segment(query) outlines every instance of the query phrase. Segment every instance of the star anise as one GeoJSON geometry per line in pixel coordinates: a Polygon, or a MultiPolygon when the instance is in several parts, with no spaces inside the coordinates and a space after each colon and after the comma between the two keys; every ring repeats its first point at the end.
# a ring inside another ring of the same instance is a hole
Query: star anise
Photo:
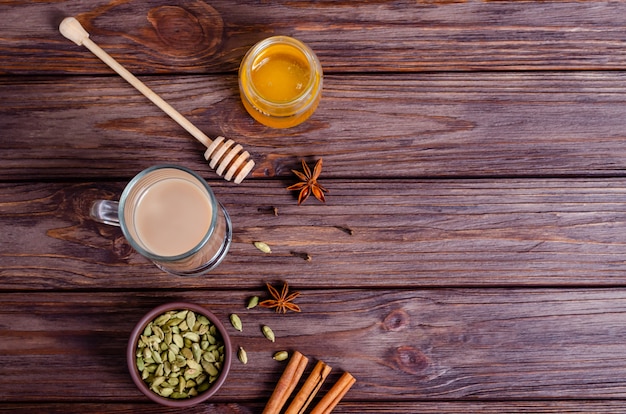
{"type": "Polygon", "coordinates": [[[320,202],[325,202],[325,198],[324,193],[329,191],[318,183],[317,179],[321,173],[322,167],[322,157],[317,161],[312,174],[310,169],[303,159],[302,161],[303,173],[292,169],[292,172],[303,181],[287,187],[287,190],[299,190],[300,192],[298,199],[298,205],[302,204],[312,193],[320,202]]]}
{"type": "Polygon", "coordinates": [[[284,282],[281,294],[270,284],[266,282],[266,286],[273,299],[266,300],[259,303],[259,306],[267,308],[274,308],[277,313],[285,313],[289,310],[296,312],[300,312],[301,310],[299,306],[293,303],[293,300],[297,298],[300,294],[300,292],[289,293],[288,283],[284,282]]]}

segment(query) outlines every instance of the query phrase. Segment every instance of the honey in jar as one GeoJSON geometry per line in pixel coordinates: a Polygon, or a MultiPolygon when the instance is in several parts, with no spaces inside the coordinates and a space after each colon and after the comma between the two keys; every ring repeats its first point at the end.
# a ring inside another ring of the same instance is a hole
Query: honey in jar
{"type": "Polygon", "coordinates": [[[264,125],[275,128],[286,128],[295,126],[303,122],[310,117],[317,107],[320,99],[323,79],[322,69],[319,60],[311,49],[299,40],[285,36],[276,36],[265,39],[253,46],[243,58],[239,71],[239,84],[241,97],[244,107],[253,118],[264,125]]]}

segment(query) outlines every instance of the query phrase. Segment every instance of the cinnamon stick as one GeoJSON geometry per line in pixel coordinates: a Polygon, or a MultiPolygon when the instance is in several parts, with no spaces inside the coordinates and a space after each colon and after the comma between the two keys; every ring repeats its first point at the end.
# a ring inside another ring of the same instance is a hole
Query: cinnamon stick
{"type": "Polygon", "coordinates": [[[284,414],[302,414],[304,412],[318,392],[330,372],[331,372],[332,368],[322,361],[318,361],[317,363],[298,393],[296,395],[284,414]]]}
{"type": "Polygon", "coordinates": [[[309,414],[329,414],[357,380],[349,373],[345,372],[313,409],[309,414]]]}
{"type": "Polygon", "coordinates": [[[305,369],[309,359],[299,352],[295,351],[286,367],[262,413],[263,414],[278,414],[297,385],[305,369]]]}

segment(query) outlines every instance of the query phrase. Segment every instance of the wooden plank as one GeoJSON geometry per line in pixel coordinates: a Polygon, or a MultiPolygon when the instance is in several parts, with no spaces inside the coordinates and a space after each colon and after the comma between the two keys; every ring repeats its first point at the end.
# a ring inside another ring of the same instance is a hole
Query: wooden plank
{"type": "MultiPolygon", "coordinates": [[[[288,130],[270,129],[259,124],[246,114],[239,99],[235,76],[159,78],[145,80],[149,85],[211,137],[222,135],[241,143],[257,161],[253,177],[288,177],[303,157],[311,160],[324,157],[326,177],[421,177],[623,175],[626,165],[626,105],[626,75],[621,72],[558,73],[482,73],[381,76],[327,76],[321,104],[317,112],[304,124],[288,130]]],[[[70,78],[0,79],[0,124],[3,130],[0,142],[0,180],[130,177],[147,166],[163,162],[186,163],[201,171],[209,171],[203,156],[203,146],[120,78],[70,78]]]]}
{"type": "MultiPolygon", "coordinates": [[[[506,412],[542,414],[587,414],[591,412],[599,414],[622,414],[626,406],[626,402],[622,400],[603,400],[597,401],[577,400],[575,401],[526,401],[488,402],[464,401],[455,402],[441,401],[432,402],[416,401],[405,402],[399,401],[375,402],[370,401],[363,403],[342,401],[333,411],[334,414],[358,414],[369,413],[392,414],[402,413],[407,414],[463,414],[472,413],[499,414],[506,412]]],[[[173,409],[152,404],[132,403],[106,403],[97,404],[81,403],[14,403],[4,404],[0,408],[0,412],[14,413],[19,412],[45,412],[51,414],[83,414],[88,412],[95,414],[103,413],[130,414],[147,411],[154,414],[171,413],[173,409]]],[[[209,412],[213,414],[226,414],[257,413],[263,410],[263,403],[208,403],[185,409],[185,413],[192,414],[203,414],[209,412]]]]}
{"type": "Polygon", "coordinates": [[[246,349],[249,359],[247,366],[234,360],[229,377],[212,402],[216,403],[263,402],[268,398],[285,365],[272,360],[272,354],[279,349],[298,350],[313,360],[322,359],[334,369],[322,393],[345,371],[351,372],[358,380],[346,397],[346,402],[359,403],[394,401],[486,400],[621,399],[626,399],[626,370],[624,333],[626,329],[626,289],[547,289],[315,290],[302,289],[298,303],[304,311],[299,314],[278,315],[265,308],[245,309],[245,300],[250,295],[263,293],[259,290],[225,290],[197,289],[192,291],[143,292],[139,291],[84,293],[4,293],[0,295],[0,361],[3,371],[0,381],[0,402],[63,402],[147,402],[134,386],[125,367],[124,351],[130,330],[143,313],[152,307],[170,300],[184,299],[208,307],[226,324],[230,313],[235,312],[242,318],[244,328],[241,333],[229,328],[233,343],[246,349]],[[270,325],[276,334],[276,343],[265,340],[259,329],[261,324],[270,325]]]}
{"type": "MultiPolygon", "coordinates": [[[[168,414],[174,412],[183,412],[189,414],[204,414],[208,413],[215,414],[249,414],[261,412],[263,409],[263,404],[245,403],[204,403],[192,407],[181,409],[176,409],[163,406],[153,403],[118,403],[102,402],[97,404],[81,403],[15,403],[3,404],[0,408],[0,413],[33,412],[38,412],[50,414],[82,414],[86,413],[99,414],[135,414],[141,412],[146,412],[152,414],[168,414]]],[[[341,407],[332,411],[336,414],[341,413],[341,407]]]]}
{"type": "Polygon", "coordinates": [[[626,187],[623,179],[461,180],[396,180],[362,181],[333,179],[321,182],[330,189],[326,206],[312,199],[301,206],[296,205],[295,194],[285,190],[286,183],[270,180],[246,182],[238,187],[220,180],[210,182],[216,195],[230,213],[233,223],[233,245],[224,262],[207,277],[169,277],[131,249],[118,228],[95,223],[87,215],[94,199],[118,197],[125,183],[44,183],[0,184],[0,227],[3,231],[0,271],[3,289],[96,289],[114,287],[118,289],[172,289],[258,287],[265,280],[287,280],[295,285],[313,287],[533,286],[623,286],[626,282],[625,246],[623,241],[624,205],[626,201],[626,187]],[[259,239],[271,245],[272,254],[263,254],[252,245],[259,239]],[[310,255],[311,261],[302,260],[304,255],[310,255]]]}
{"type": "Polygon", "coordinates": [[[389,414],[403,413],[410,414],[462,414],[473,413],[496,414],[506,413],[561,414],[566,413],[570,414],[594,412],[598,414],[623,413],[626,402],[606,400],[598,401],[589,401],[579,400],[577,401],[539,401],[481,402],[470,401],[456,402],[424,402],[420,401],[412,402],[397,402],[364,404],[344,402],[333,413],[358,414],[374,413],[389,414]]]}
{"type": "Polygon", "coordinates": [[[175,4],[164,0],[111,2],[100,0],[87,3],[71,1],[37,2],[14,0],[0,6],[0,27],[4,28],[0,46],[0,73],[30,74],[39,73],[110,73],[109,69],[87,52],[60,36],[57,29],[62,17],[76,15],[91,33],[94,40],[136,73],[197,73],[235,71],[247,49],[260,39],[273,35],[282,34],[298,37],[312,46],[328,72],[502,70],[621,69],[626,65],[624,22],[626,14],[626,3],[610,1],[501,1],[493,2],[436,1],[350,2],[275,1],[271,2],[214,0],[210,2],[195,0],[180,1],[175,4]]]}

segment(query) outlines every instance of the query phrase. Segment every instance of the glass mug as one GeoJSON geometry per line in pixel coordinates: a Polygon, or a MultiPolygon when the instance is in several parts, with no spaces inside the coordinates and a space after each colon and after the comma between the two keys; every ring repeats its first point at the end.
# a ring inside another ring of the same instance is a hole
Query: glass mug
{"type": "Polygon", "coordinates": [[[213,192],[204,179],[194,172],[184,167],[173,165],[158,165],[146,169],[135,176],[127,185],[123,191],[119,201],[97,200],[92,204],[90,215],[94,220],[107,224],[119,226],[127,240],[136,251],[153,262],[159,268],[174,275],[187,276],[200,275],[208,272],[222,261],[229,249],[232,239],[232,225],[228,213],[216,199],[213,192]]]}

